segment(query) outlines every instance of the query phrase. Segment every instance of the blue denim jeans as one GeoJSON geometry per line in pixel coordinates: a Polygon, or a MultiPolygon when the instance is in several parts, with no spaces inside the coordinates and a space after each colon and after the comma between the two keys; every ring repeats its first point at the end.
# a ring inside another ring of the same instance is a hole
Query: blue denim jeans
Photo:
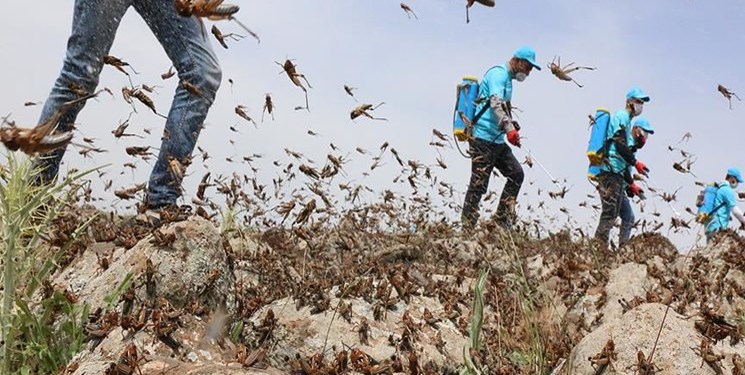
{"type": "Polygon", "coordinates": [[[619,247],[625,245],[629,240],[631,235],[631,231],[634,224],[635,218],[633,210],[631,206],[630,200],[627,196],[623,196],[621,204],[620,211],[619,215],[621,219],[621,224],[619,238],[619,247]]]}
{"type": "Polygon", "coordinates": [[[608,245],[611,230],[614,225],[616,218],[620,216],[621,209],[625,196],[623,189],[624,182],[622,174],[606,172],[601,172],[598,176],[598,192],[600,196],[602,205],[601,213],[595,235],[595,239],[604,246],[608,245]]]}
{"type": "MultiPolygon", "coordinates": [[[[144,20],[163,47],[178,73],[179,79],[190,83],[199,89],[201,96],[189,93],[182,85],[178,85],[165,125],[164,135],[157,160],[150,175],[147,196],[148,206],[155,207],[176,203],[181,194],[181,177],[169,171],[169,161],[176,159],[187,166],[196,144],[201,128],[221,82],[222,73],[203,24],[196,17],[182,17],[176,13],[173,0],[75,0],[71,35],[68,40],[66,54],[61,71],[42,110],[40,124],[52,115],[62,103],[78,98],[69,85],[73,82],[90,94],[94,92],[99,82],[99,76],[103,67],[103,56],[109,53],[122,18],[129,8],[133,7],[144,20]]],[[[36,161],[36,166],[45,168],[36,183],[46,183],[56,179],[65,149],[60,149],[36,161]]],[[[58,125],[60,131],[69,130],[85,103],[81,103],[64,113],[58,125]]]]}

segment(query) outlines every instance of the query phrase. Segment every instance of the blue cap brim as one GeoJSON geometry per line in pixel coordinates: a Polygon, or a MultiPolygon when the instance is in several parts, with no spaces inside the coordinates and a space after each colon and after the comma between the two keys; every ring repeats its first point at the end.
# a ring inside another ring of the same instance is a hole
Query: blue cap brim
{"type": "Polygon", "coordinates": [[[634,122],[633,126],[645,131],[646,133],[650,134],[654,134],[654,129],[646,118],[639,118],[634,122]]]}
{"type": "Polygon", "coordinates": [[[736,178],[738,182],[742,183],[745,182],[743,179],[743,178],[739,169],[735,168],[729,168],[727,171],[727,175],[736,178]]]}
{"type": "Polygon", "coordinates": [[[654,129],[648,124],[643,125],[645,126],[640,126],[640,128],[649,134],[654,134],[654,129]]]}
{"type": "Polygon", "coordinates": [[[627,99],[635,99],[640,100],[644,102],[648,102],[651,100],[649,96],[643,91],[637,87],[632,87],[632,88],[627,94],[627,99]]]}
{"type": "Polygon", "coordinates": [[[728,175],[736,178],[738,182],[742,183],[745,182],[739,170],[728,169],[728,175]]]}

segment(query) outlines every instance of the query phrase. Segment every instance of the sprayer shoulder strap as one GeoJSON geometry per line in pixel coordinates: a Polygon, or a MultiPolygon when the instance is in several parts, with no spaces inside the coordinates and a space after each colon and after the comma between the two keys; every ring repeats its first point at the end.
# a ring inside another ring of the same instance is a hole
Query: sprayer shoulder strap
{"type": "Polygon", "coordinates": [[[484,105],[479,111],[473,118],[471,122],[474,126],[478,120],[483,116],[486,111],[490,106],[489,103],[484,103],[484,105]]]}
{"type": "MultiPolygon", "coordinates": [[[[485,104],[473,118],[471,122],[474,126],[477,121],[481,118],[490,106],[488,96],[483,98],[479,98],[476,100],[476,104],[483,103],[485,104]]],[[[494,65],[487,70],[484,74],[484,78],[492,69],[502,66],[500,65],[494,65]]],[[[484,82],[482,78],[482,82],[479,83],[479,91],[480,89],[480,84],[484,82]]],[[[504,97],[504,93],[502,93],[502,97],[504,97]]]]}
{"type": "Polygon", "coordinates": [[[714,214],[715,213],[720,209],[725,206],[725,204],[724,202],[722,203],[713,209],[709,214],[710,215],[714,214]]]}
{"type": "MultiPolygon", "coordinates": [[[[713,214],[726,205],[726,202],[722,201],[724,202],[721,203],[709,212],[709,215],[713,214]]],[[[716,195],[717,193],[721,187],[718,183],[716,186],[717,188],[715,192],[715,196],[714,198],[716,201],[716,195]]]]}

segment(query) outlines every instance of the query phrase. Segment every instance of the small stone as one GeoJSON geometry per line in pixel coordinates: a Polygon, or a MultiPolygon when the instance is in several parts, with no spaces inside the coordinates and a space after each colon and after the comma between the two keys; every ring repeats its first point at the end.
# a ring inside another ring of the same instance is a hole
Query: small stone
{"type": "Polygon", "coordinates": [[[210,352],[202,350],[200,350],[199,353],[203,357],[208,361],[212,360],[212,356],[210,352]]]}
{"type": "Polygon", "coordinates": [[[189,361],[194,362],[195,362],[199,359],[198,358],[197,354],[193,352],[189,352],[186,357],[189,361]]]}

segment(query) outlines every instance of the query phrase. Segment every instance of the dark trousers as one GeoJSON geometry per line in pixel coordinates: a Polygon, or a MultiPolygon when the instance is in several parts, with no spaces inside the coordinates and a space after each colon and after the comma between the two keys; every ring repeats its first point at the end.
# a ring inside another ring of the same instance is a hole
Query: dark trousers
{"type": "Polygon", "coordinates": [[[595,235],[595,239],[606,245],[608,244],[610,231],[614,225],[615,219],[619,216],[624,198],[624,180],[621,174],[606,172],[602,172],[598,177],[598,188],[602,203],[602,211],[600,217],[598,226],[595,235]]]}
{"type": "Polygon", "coordinates": [[[473,139],[469,142],[472,161],[472,173],[463,206],[462,218],[464,226],[473,228],[478,220],[480,200],[487,190],[491,173],[495,167],[507,180],[503,189],[496,214],[496,220],[499,225],[509,229],[515,221],[515,203],[525,176],[522,167],[513,154],[510,147],[506,144],[498,144],[479,139],[473,139]]]}

